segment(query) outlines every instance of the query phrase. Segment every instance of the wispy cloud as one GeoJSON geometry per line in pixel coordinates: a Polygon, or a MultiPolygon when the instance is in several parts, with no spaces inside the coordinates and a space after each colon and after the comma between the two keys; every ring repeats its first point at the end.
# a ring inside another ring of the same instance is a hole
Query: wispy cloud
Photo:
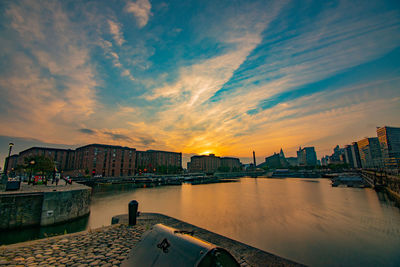
{"type": "Polygon", "coordinates": [[[44,1],[39,3],[28,1],[14,1],[2,6],[6,9],[0,15],[0,97],[4,103],[0,108],[0,119],[7,127],[0,128],[0,134],[27,137],[33,136],[46,142],[78,144],[93,142],[126,145],[142,149],[161,149],[195,153],[211,151],[221,155],[247,156],[255,149],[258,156],[265,156],[282,148],[292,156],[299,145],[315,145],[319,154],[333,145],[328,142],[353,141],[361,135],[374,134],[373,124],[398,124],[399,103],[398,78],[400,74],[400,10],[387,1],[320,3],[308,2],[300,6],[292,1],[245,1],[232,4],[216,1],[193,2],[189,5],[176,1],[166,5],[140,0],[114,5],[106,1],[97,3],[44,1]]]}
{"type": "Polygon", "coordinates": [[[111,20],[108,20],[108,21],[110,32],[112,35],[116,43],[120,46],[125,42],[124,37],[123,39],[123,34],[121,30],[121,25],[118,23],[111,20]]]}
{"type": "MultiPolygon", "coordinates": [[[[96,71],[90,62],[89,50],[85,44],[85,32],[77,31],[75,25],[70,20],[59,3],[50,1],[45,4],[26,1],[22,1],[19,6],[17,2],[8,5],[5,13],[10,23],[3,26],[7,28],[9,35],[0,37],[2,43],[5,38],[13,40],[18,46],[18,50],[11,47],[2,47],[9,52],[7,58],[10,69],[2,71],[0,75],[0,85],[3,98],[7,103],[7,113],[0,113],[2,121],[8,124],[9,128],[3,130],[3,134],[22,136],[29,136],[36,131],[43,138],[49,141],[58,139],[55,133],[61,133],[72,125],[86,119],[95,112],[96,103],[95,88],[101,80],[95,78],[96,71]]],[[[4,40],[4,44],[11,43],[4,40]]]]}
{"type": "MultiPolygon", "coordinates": [[[[249,60],[238,70],[235,76],[216,93],[213,100],[229,98],[235,95],[240,95],[253,104],[263,98],[268,101],[270,97],[285,92],[290,91],[331,76],[363,63],[376,59],[397,47],[400,40],[399,35],[400,28],[398,11],[388,11],[384,13],[369,13],[370,8],[355,7],[352,3],[344,1],[336,7],[328,8],[324,10],[314,18],[306,17],[308,23],[301,24],[297,20],[295,26],[289,26],[283,21],[265,33],[261,45],[249,56],[249,60]]],[[[292,10],[288,9],[288,17],[292,10]]]]}
{"type": "Polygon", "coordinates": [[[131,80],[133,81],[135,80],[129,69],[125,68],[121,63],[119,55],[114,51],[112,43],[106,40],[101,40],[99,43],[100,45],[104,51],[107,57],[111,58],[111,60],[113,64],[113,66],[121,70],[121,76],[123,76],[127,77],[131,80]]]}
{"type": "Polygon", "coordinates": [[[94,130],[86,128],[85,128],[78,129],[79,132],[87,134],[92,135],[96,133],[94,130]]]}
{"type": "Polygon", "coordinates": [[[151,15],[151,5],[149,1],[147,0],[138,0],[135,2],[128,2],[125,7],[125,11],[129,13],[132,13],[136,19],[137,23],[140,28],[144,27],[148,22],[149,18],[151,15]]]}

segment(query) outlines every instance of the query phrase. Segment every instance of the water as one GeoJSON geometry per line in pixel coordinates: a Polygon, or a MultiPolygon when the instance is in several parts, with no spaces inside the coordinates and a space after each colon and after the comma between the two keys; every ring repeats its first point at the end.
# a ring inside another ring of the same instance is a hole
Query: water
{"type": "MultiPolygon", "coordinates": [[[[96,187],[93,194],[90,217],[80,223],[82,228],[95,228],[110,224],[113,215],[128,213],[128,202],[134,199],[139,202],[139,210],[145,212],[156,212],[168,215],[286,258],[312,266],[400,266],[400,210],[391,203],[385,194],[377,193],[372,189],[338,188],[330,186],[330,179],[301,179],[294,178],[286,179],[242,178],[238,182],[198,185],[169,186],[137,189],[129,185],[115,185],[96,187]]],[[[58,226],[60,230],[64,226],[58,226]]]]}

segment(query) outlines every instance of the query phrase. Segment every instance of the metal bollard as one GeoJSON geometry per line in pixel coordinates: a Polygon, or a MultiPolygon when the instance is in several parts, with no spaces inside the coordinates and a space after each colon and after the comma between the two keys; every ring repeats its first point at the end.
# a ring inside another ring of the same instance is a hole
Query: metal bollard
{"type": "Polygon", "coordinates": [[[133,200],[129,202],[129,215],[128,213],[129,221],[129,225],[136,225],[136,220],[138,208],[138,202],[135,200],[133,200]]]}

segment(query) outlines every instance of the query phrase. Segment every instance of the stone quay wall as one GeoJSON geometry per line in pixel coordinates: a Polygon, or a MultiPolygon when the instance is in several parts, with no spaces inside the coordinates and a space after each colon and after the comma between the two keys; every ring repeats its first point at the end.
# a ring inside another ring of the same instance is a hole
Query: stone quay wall
{"type": "Polygon", "coordinates": [[[37,187],[33,189],[39,190],[44,189],[41,191],[24,190],[13,192],[0,192],[0,230],[19,228],[30,226],[39,225],[43,226],[55,224],[75,219],[83,216],[89,214],[90,210],[90,206],[91,188],[80,185],[74,185],[55,188],[56,187],[37,187]]]}
{"type": "Polygon", "coordinates": [[[36,225],[40,225],[41,220],[43,197],[43,193],[27,193],[25,194],[14,194],[0,195],[0,229],[9,229],[22,227],[36,225]]]}

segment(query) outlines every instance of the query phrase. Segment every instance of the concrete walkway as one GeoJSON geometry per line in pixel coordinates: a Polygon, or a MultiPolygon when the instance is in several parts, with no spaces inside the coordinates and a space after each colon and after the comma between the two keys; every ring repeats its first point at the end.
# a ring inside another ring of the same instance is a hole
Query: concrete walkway
{"type": "Polygon", "coordinates": [[[20,189],[18,190],[6,191],[0,191],[0,195],[4,194],[5,195],[10,194],[31,193],[44,192],[63,191],[67,191],[85,189],[89,188],[89,187],[77,183],[67,184],[66,183],[66,186],[64,181],[60,181],[58,185],[54,184],[51,184],[51,180],[47,185],[42,185],[44,184],[38,185],[29,185],[25,182],[21,183],[20,189]]]}

